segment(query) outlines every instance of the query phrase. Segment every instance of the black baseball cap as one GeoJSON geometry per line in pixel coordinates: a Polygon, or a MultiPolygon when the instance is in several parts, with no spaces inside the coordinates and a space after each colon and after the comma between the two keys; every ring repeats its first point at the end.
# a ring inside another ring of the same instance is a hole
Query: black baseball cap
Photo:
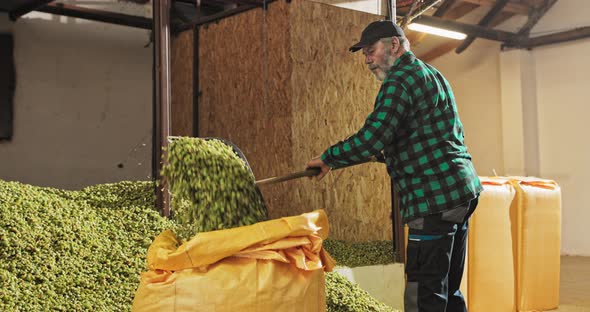
{"type": "Polygon", "coordinates": [[[405,36],[403,31],[398,25],[391,21],[376,21],[371,23],[363,30],[360,41],[354,45],[349,48],[349,52],[355,52],[367,46],[371,45],[377,41],[382,38],[392,37],[396,36],[401,37],[405,36]]]}

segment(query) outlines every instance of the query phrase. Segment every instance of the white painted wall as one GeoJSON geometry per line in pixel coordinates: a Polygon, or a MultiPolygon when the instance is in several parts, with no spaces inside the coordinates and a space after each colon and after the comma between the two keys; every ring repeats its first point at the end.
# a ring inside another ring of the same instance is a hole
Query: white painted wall
{"type": "MultiPolygon", "coordinates": [[[[519,50],[501,52],[499,44],[479,39],[461,56],[452,52],[432,62],[450,81],[453,86],[462,120],[465,125],[467,142],[474,159],[474,163],[480,175],[492,175],[494,168],[498,175],[531,175],[556,180],[562,188],[562,253],[570,255],[590,255],[590,228],[585,221],[590,220],[590,203],[584,195],[590,184],[587,178],[590,174],[590,149],[585,128],[590,110],[587,94],[588,82],[587,74],[590,70],[590,39],[535,48],[531,51],[519,50]]],[[[534,36],[567,30],[575,27],[590,26],[590,7],[585,0],[559,1],[532,31],[534,36]]]]}
{"type": "MultiPolygon", "coordinates": [[[[558,181],[562,188],[562,253],[576,255],[590,255],[590,228],[587,222],[590,218],[590,202],[586,193],[590,186],[590,147],[587,132],[588,121],[587,117],[590,113],[590,101],[587,96],[589,83],[588,72],[590,72],[590,39],[585,39],[577,41],[536,48],[532,52],[536,66],[537,103],[539,130],[540,172],[541,176],[553,178],[558,181]]],[[[538,34],[545,34],[557,31],[561,31],[575,27],[590,26],[590,6],[586,0],[568,0],[558,2],[532,31],[538,34]]]]}
{"type": "Polygon", "coordinates": [[[464,126],[466,143],[473,158],[474,166],[480,176],[492,176],[495,172],[501,175],[504,171],[504,153],[502,139],[501,98],[500,88],[499,55],[500,47],[498,43],[485,40],[476,40],[462,55],[451,52],[439,58],[435,59],[432,63],[450,82],[454,92],[461,120],[464,126]]]}
{"type": "Polygon", "coordinates": [[[0,179],[19,181],[36,185],[73,189],[93,184],[126,180],[148,180],[151,173],[152,88],[152,47],[146,47],[149,41],[148,31],[39,13],[32,13],[12,24],[4,15],[0,20],[0,31],[13,32],[15,44],[14,52],[17,75],[17,86],[15,98],[14,135],[12,142],[0,142],[0,179]]]}
{"type": "Polygon", "coordinates": [[[590,100],[587,95],[589,85],[588,74],[590,70],[590,40],[575,42],[541,48],[534,50],[537,73],[539,125],[540,170],[542,176],[550,177],[558,181],[562,188],[562,201],[563,205],[562,218],[562,251],[566,254],[581,254],[590,255],[590,228],[587,222],[590,218],[590,202],[586,193],[590,187],[590,146],[588,138],[588,120],[590,100]]]}

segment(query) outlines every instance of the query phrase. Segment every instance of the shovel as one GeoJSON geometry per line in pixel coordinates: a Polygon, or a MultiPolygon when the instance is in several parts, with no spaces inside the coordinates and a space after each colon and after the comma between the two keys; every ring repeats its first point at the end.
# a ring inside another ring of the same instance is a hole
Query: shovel
{"type": "MultiPolygon", "coordinates": [[[[320,168],[310,168],[303,171],[296,172],[281,176],[273,177],[259,180],[254,183],[258,186],[273,184],[290,180],[305,177],[310,177],[318,175],[321,171],[320,168]]],[[[335,168],[333,169],[335,170],[353,166],[366,163],[373,162],[384,162],[384,157],[377,157],[373,156],[368,159],[361,162],[346,166],[335,168]]]]}

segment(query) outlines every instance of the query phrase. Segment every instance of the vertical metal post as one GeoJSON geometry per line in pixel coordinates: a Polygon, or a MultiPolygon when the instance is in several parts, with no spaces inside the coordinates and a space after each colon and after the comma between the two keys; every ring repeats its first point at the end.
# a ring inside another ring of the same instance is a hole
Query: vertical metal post
{"type": "Polygon", "coordinates": [[[156,191],[157,199],[157,205],[163,215],[167,217],[170,215],[170,198],[167,185],[159,174],[163,164],[163,148],[169,144],[167,139],[170,134],[170,38],[170,0],[153,0],[154,21],[153,25],[155,62],[155,125],[154,129],[156,133],[155,138],[156,141],[154,155],[157,169],[153,176],[160,184],[156,191]]]}
{"type": "Polygon", "coordinates": [[[401,218],[399,196],[395,188],[393,180],[391,180],[391,215],[392,219],[393,241],[395,253],[395,262],[400,263],[405,263],[405,239],[404,225],[401,218]]]}
{"type": "Polygon", "coordinates": [[[199,99],[200,95],[199,82],[199,27],[195,26],[193,29],[193,136],[198,138],[199,134],[199,99]]]}
{"type": "MultiPolygon", "coordinates": [[[[395,189],[394,181],[391,179],[391,213],[392,221],[393,241],[395,253],[395,262],[401,263],[405,263],[405,237],[404,226],[401,219],[400,205],[398,193],[395,189]]],[[[397,23],[397,17],[396,0],[389,0],[391,4],[390,3],[391,10],[390,15],[390,19],[393,23],[397,23]]]]}

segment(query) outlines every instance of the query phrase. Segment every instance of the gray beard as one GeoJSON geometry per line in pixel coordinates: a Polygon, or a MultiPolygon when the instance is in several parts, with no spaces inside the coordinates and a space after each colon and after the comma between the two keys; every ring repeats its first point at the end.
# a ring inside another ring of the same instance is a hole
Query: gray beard
{"type": "Polygon", "coordinates": [[[384,81],[387,76],[387,74],[395,62],[396,59],[387,49],[384,55],[384,63],[376,66],[370,67],[369,68],[371,71],[379,81],[384,81]]]}
{"type": "Polygon", "coordinates": [[[384,81],[387,76],[387,74],[388,70],[385,70],[380,67],[378,67],[378,68],[372,71],[376,78],[377,79],[380,81],[384,81]]]}

